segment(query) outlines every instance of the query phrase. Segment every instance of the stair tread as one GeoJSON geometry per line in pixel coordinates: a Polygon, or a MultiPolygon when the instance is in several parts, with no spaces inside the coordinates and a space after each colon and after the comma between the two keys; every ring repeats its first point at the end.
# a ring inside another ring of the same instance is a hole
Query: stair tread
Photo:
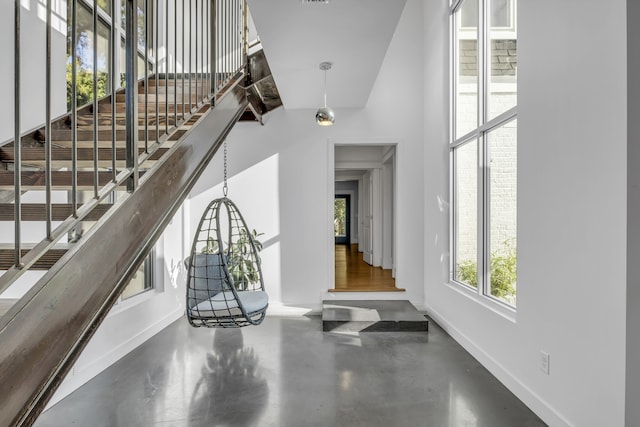
{"type": "MultiPolygon", "coordinates": [[[[44,188],[45,184],[45,171],[24,171],[21,173],[22,189],[31,189],[44,188]]],[[[70,189],[72,182],[72,171],[51,171],[52,183],[53,189],[70,189]]],[[[94,183],[94,171],[77,171],[77,184],[79,188],[92,188],[94,183]]],[[[14,187],[14,172],[0,170],[0,189],[7,190],[12,190],[14,187]]],[[[113,180],[113,174],[109,171],[100,171],[98,174],[98,186],[104,186],[113,180]]],[[[145,171],[140,171],[141,176],[145,171]]]]}
{"type": "MultiPolygon", "coordinates": [[[[67,251],[70,245],[66,245],[66,247],[56,247],[49,250],[36,261],[30,269],[33,270],[49,270],[67,251]]],[[[7,244],[0,244],[0,270],[9,270],[14,264],[15,251],[14,248],[9,248],[7,244]]],[[[31,249],[25,248],[20,251],[24,255],[31,249]]]]}
{"type": "MultiPolygon", "coordinates": [[[[46,205],[38,203],[23,203],[21,206],[21,215],[22,221],[45,221],[46,205]]],[[[63,221],[71,215],[73,210],[71,204],[54,203],[52,206],[52,220],[57,221],[63,221]]],[[[110,209],[113,205],[104,203],[106,204],[99,204],[86,215],[85,220],[92,221],[96,221],[110,209]]],[[[13,221],[15,217],[14,203],[0,203],[0,221],[13,221]]]]}

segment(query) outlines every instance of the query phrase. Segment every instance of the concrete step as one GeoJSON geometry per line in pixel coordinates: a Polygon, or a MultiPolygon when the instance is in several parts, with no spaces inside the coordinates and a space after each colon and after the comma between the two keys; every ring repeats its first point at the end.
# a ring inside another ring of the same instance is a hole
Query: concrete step
{"type": "Polygon", "coordinates": [[[401,331],[422,332],[428,331],[428,321],[408,300],[362,300],[358,301],[338,300],[325,300],[323,304],[322,316],[323,324],[323,331],[328,332],[397,332],[401,331]]]}

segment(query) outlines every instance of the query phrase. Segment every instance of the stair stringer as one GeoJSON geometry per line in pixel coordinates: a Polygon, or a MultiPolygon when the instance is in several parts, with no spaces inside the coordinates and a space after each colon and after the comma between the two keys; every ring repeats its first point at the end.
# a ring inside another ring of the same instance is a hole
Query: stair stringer
{"type": "Polygon", "coordinates": [[[43,409],[136,270],[136,266],[142,261],[182,203],[208,163],[247,106],[246,94],[242,88],[236,87],[222,98],[179,143],[174,146],[154,171],[141,178],[139,189],[108,214],[83,238],[84,242],[71,250],[19,301],[0,320],[0,396],[0,425],[31,425],[43,409]]]}

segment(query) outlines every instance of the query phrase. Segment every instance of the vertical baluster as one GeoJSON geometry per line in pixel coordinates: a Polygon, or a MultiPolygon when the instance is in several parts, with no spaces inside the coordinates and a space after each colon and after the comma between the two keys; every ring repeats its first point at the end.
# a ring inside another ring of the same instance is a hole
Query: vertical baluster
{"type": "Polygon", "coordinates": [[[137,40],[137,0],[126,0],[126,27],[125,44],[126,66],[126,87],[125,91],[126,99],[126,146],[125,150],[126,154],[126,166],[129,170],[131,175],[127,182],[127,191],[132,192],[137,188],[138,182],[138,167],[137,156],[138,152],[137,145],[138,135],[137,128],[138,124],[137,81],[137,61],[138,57],[137,40]]]}
{"type": "Polygon", "coordinates": [[[51,173],[51,85],[51,48],[52,26],[52,0],[47,0],[46,5],[46,62],[45,93],[45,188],[46,210],[45,214],[46,218],[46,231],[47,239],[52,239],[52,206],[51,183],[52,176],[51,173]]]}
{"type": "Polygon", "coordinates": [[[98,199],[98,186],[99,182],[98,169],[98,90],[98,14],[97,9],[98,7],[97,0],[93,0],[92,20],[93,34],[93,44],[92,48],[93,60],[93,111],[94,111],[93,118],[93,182],[94,197],[98,199]]]}
{"type": "Polygon", "coordinates": [[[204,104],[205,96],[205,90],[204,92],[205,84],[205,76],[204,72],[205,70],[205,62],[204,49],[205,39],[204,16],[204,5],[207,0],[202,0],[201,5],[200,17],[201,25],[200,35],[201,37],[200,49],[201,65],[200,76],[201,74],[201,100],[204,104]]]}
{"type": "Polygon", "coordinates": [[[226,83],[228,70],[227,51],[228,29],[228,21],[227,17],[228,7],[227,8],[228,2],[227,0],[222,0],[223,6],[221,21],[222,25],[222,43],[221,47],[222,63],[223,72],[222,75],[221,90],[225,83],[226,83]]]}
{"type": "Polygon", "coordinates": [[[182,57],[181,66],[182,70],[181,74],[181,78],[182,96],[181,94],[182,102],[182,109],[181,107],[182,120],[184,123],[185,119],[185,9],[185,0],[182,0],[182,21],[181,28],[182,36],[181,34],[182,50],[182,57]]]}
{"type": "Polygon", "coordinates": [[[196,105],[200,104],[198,97],[199,93],[198,88],[198,81],[199,77],[198,72],[198,39],[199,35],[198,30],[198,0],[195,0],[195,97],[196,105]]]}
{"type": "Polygon", "coordinates": [[[193,66],[192,59],[192,18],[192,5],[194,0],[189,0],[189,59],[189,110],[191,114],[192,106],[192,64],[193,66]]]}
{"type": "Polygon", "coordinates": [[[240,54],[241,62],[240,66],[246,69],[247,75],[249,72],[248,67],[248,56],[249,50],[248,46],[249,42],[248,17],[248,11],[246,7],[246,2],[243,0],[239,1],[242,11],[242,23],[241,46],[241,50],[240,54]]]}
{"type": "Polygon", "coordinates": [[[233,30],[234,26],[233,17],[233,0],[228,0],[228,9],[227,20],[229,21],[228,36],[227,52],[228,64],[228,76],[227,78],[229,82],[233,74],[232,50],[233,42],[233,30]]]}
{"type": "Polygon", "coordinates": [[[227,21],[226,16],[227,4],[227,0],[221,0],[222,6],[220,21],[221,27],[221,43],[220,48],[221,72],[220,89],[222,90],[226,81],[227,66],[226,59],[226,52],[227,30],[227,21]]]}
{"type": "Polygon", "coordinates": [[[205,17],[205,25],[206,33],[205,31],[206,49],[206,64],[205,85],[206,89],[205,92],[208,98],[210,95],[210,57],[209,53],[210,49],[210,27],[209,23],[210,3],[213,0],[206,0],[205,17]]]}
{"type": "Polygon", "coordinates": [[[177,127],[178,119],[178,108],[177,85],[178,87],[177,78],[177,47],[178,43],[177,32],[177,0],[174,0],[174,7],[173,11],[174,19],[174,51],[173,71],[174,91],[174,126],[177,127]]]}
{"type": "Polygon", "coordinates": [[[233,7],[233,29],[232,38],[233,36],[232,45],[232,59],[233,63],[232,68],[232,74],[234,75],[238,68],[237,59],[237,47],[238,39],[237,35],[238,35],[239,24],[238,17],[239,15],[236,1],[232,1],[233,7]]]}
{"type": "Polygon", "coordinates": [[[217,34],[215,20],[217,4],[217,0],[211,0],[210,5],[209,21],[210,33],[211,36],[209,40],[209,59],[210,65],[209,80],[209,92],[211,97],[211,101],[215,104],[215,94],[216,90],[215,85],[215,74],[216,72],[215,51],[217,40],[217,34]]]}
{"type": "Polygon", "coordinates": [[[238,59],[239,59],[238,52],[239,54],[240,39],[239,34],[240,36],[241,20],[241,15],[238,1],[234,1],[234,12],[235,16],[234,23],[235,21],[234,38],[234,72],[237,72],[240,67],[238,59]]]}
{"type": "Polygon", "coordinates": [[[78,202],[77,191],[77,108],[77,54],[76,50],[77,44],[77,0],[72,0],[72,72],[71,95],[71,118],[72,160],[71,164],[72,174],[72,192],[71,196],[72,212],[73,216],[77,218],[77,206],[78,202]]]}
{"type": "MultiPolygon", "coordinates": [[[[118,31],[115,24],[120,25],[116,22],[117,6],[115,0],[111,0],[110,12],[112,21],[110,37],[111,49],[110,74],[111,82],[110,93],[111,105],[111,154],[112,160],[111,164],[112,172],[112,179],[115,183],[117,175],[117,152],[116,147],[117,133],[116,90],[119,84],[119,71],[116,67],[117,61],[116,56],[118,52],[118,42],[119,44],[118,31]]],[[[94,111],[94,115],[98,115],[98,111],[94,111]]]]}
{"type": "Polygon", "coordinates": [[[227,32],[228,36],[227,50],[228,60],[228,67],[227,69],[228,73],[228,79],[229,81],[233,73],[234,64],[233,63],[233,35],[235,27],[234,22],[234,7],[233,0],[228,0],[228,5],[227,20],[229,24],[227,32]]]}
{"type": "Polygon", "coordinates": [[[165,107],[165,131],[168,135],[169,131],[169,91],[168,84],[169,80],[168,76],[169,70],[169,0],[164,0],[165,8],[165,25],[164,29],[165,41],[164,49],[165,55],[164,66],[165,78],[164,76],[165,84],[165,97],[164,101],[165,107]]]}
{"type": "Polygon", "coordinates": [[[229,38],[229,79],[233,76],[235,69],[234,47],[235,43],[235,32],[236,28],[235,11],[235,1],[231,0],[229,2],[230,7],[229,12],[230,27],[229,38]]]}
{"type": "Polygon", "coordinates": [[[148,153],[149,137],[149,113],[148,92],[149,78],[148,80],[149,72],[149,12],[151,5],[151,0],[145,0],[144,21],[144,97],[144,147],[145,153],[148,153]]]}
{"type": "Polygon", "coordinates": [[[21,120],[20,107],[21,103],[20,96],[20,74],[21,68],[20,64],[21,58],[20,48],[21,28],[20,22],[21,18],[20,16],[21,0],[15,0],[14,26],[14,139],[14,205],[14,223],[15,227],[14,231],[15,241],[15,265],[18,269],[22,267],[21,241],[21,134],[21,120]]]}
{"type": "Polygon", "coordinates": [[[242,47],[241,58],[241,67],[245,68],[247,76],[249,72],[248,62],[249,48],[249,32],[248,15],[248,11],[246,3],[246,0],[239,0],[242,8],[243,20],[242,47]]]}
{"type": "Polygon", "coordinates": [[[159,100],[159,84],[160,80],[159,73],[159,45],[160,41],[159,34],[159,26],[160,22],[159,15],[160,4],[155,2],[154,3],[154,13],[155,17],[154,26],[154,38],[155,60],[154,68],[155,74],[155,107],[154,111],[155,117],[156,142],[159,142],[160,134],[160,128],[159,123],[160,119],[159,100]]]}
{"type": "Polygon", "coordinates": [[[233,35],[234,39],[233,50],[234,54],[233,56],[234,64],[233,69],[234,75],[238,71],[239,67],[238,58],[239,34],[240,28],[240,17],[239,2],[235,1],[233,7],[234,13],[234,30],[233,35]]]}
{"type": "Polygon", "coordinates": [[[220,81],[221,75],[223,71],[223,65],[220,60],[222,57],[222,29],[223,27],[222,22],[223,0],[216,0],[216,21],[215,25],[216,29],[216,40],[215,55],[214,59],[216,64],[216,72],[214,85],[216,94],[219,92],[220,86],[220,81]]]}

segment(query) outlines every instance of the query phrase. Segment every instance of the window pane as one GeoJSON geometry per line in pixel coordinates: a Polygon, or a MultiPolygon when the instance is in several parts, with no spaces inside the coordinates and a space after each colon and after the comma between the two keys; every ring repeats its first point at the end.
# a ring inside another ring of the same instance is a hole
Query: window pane
{"type": "Polygon", "coordinates": [[[456,14],[456,38],[457,48],[456,68],[457,72],[455,102],[456,111],[455,122],[455,139],[463,136],[477,127],[478,103],[478,37],[477,26],[473,28],[463,28],[461,24],[462,18],[478,21],[477,0],[466,0],[456,14]]]}
{"type": "Polygon", "coordinates": [[[478,0],[466,0],[464,6],[460,9],[461,17],[461,27],[468,28],[476,28],[478,24],[478,0]]]}
{"type": "Polygon", "coordinates": [[[514,120],[491,132],[487,135],[490,163],[489,168],[490,190],[490,294],[512,305],[516,306],[516,282],[517,274],[516,270],[517,250],[517,120],[514,120]]]}
{"type": "Polygon", "coordinates": [[[455,233],[455,264],[454,279],[474,287],[478,285],[477,268],[477,219],[478,199],[477,178],[478,174],[477,153],[477,140],[455,149],[454,153],[455,169],[454,181],[455,185],[454,203],[455,221],[454,229],[455,233]]]}
{"type": "Polygon", "coordinates": [[[490,54],[491,66],[489,80],[489,97],[488,102],[489,106],[488,117],[489,120],[517,105],[517,41],[515,33],[515,28],[509,32],[509,38],[504,30],[496,29],[500,24],[500,17],[494,17],[492,12],[492,18],[490,34],[490,54]]]}
{"type": "Polygon", "coordinates": [[[100,8],[108,14],[110,14],[111,6],[111,0],[97,0],[97,3],[100,8]]]}
{"type": "MultiPolygon", "coordinates": [[[[78,3],[77,14],[76,45],[71,47],[71,27],[69,26],[67,37],[67,68],[66,72],[67,84],[67,106],[69,111],[71,104],[71,93],[72,65],[71,49],[75,49],[76,57],[76,100],[78,108],[93,101],[93,85],[94,61],[93,57],[94,41],[93,22],[92,11],[78,3]]],[[[97,90],[98,98],[104,97],[110,90],[110,79],[108,74],[110,69],[110,34],[109,29],[102,21],[98,19],[97,38],[97,90]]],[[[69,8],[67,16],[71,16],[71,9],[69,8]]]]}
{"type": "Polygon", "coordinates": [[[123,300],[134,296],[153,288],[153,283],[151,279],[150,274],[153,256],[153,251],[146,259],[138,269],[133,277],[122,292],[121,297],[123,300]]]}
{"type": "MultiPolygon", "coordinates": [[[[137,4],[137,29],[138,45],[139,49],[144,50],[146,45],[145,34],[145,1],[139,0],[137,4]]],[[[120,16],[121,23],[121,27],[124,33],[126,30],[126,0],[121,0],[121,18],[120,16]]],[[[153,18],[150,14],[149,20],[152,22],[153,18]]],[[[150,34],[153,34],[151,25],[150,27],[150,34]]]]}
{"type": "Polygon", "coordinates": [[[490,13],[491,19],[491,27],[496,28],[500,27],[503,28],[507,28],[511,27],[511,2],[517,0],[491,0],[490,5],[491,9],[490,13]]]}
{"type": "Polygon", "coordinates": [[[334,233],[335,237],[346,237],[346,198],[335,198],[334,205],[334,233]]]}

